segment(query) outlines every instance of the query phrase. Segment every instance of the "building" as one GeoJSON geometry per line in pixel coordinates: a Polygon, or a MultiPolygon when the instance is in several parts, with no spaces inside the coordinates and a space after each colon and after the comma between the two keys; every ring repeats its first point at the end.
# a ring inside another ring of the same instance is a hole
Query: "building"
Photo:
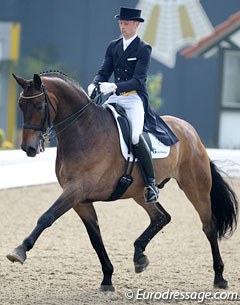
{"type": "Polygon", "coordinates": [[[230,16],[227,20],[215,27],[214,32],[200,40],[197,44],[187,48],[182,51],[182,55],[187,58],[195,58],[198,56],[202,56],[206,58],[210,58],[214,56],[218,58],[217,69],[218,73],[216,81],[218,84],[217,88],[218,104],[216,110],[217,122],[216,131],[217,129],[216,140],[219,147],[235,147],[239,148],[240,138],[238,130],[240,119],[240,88],[239,84],[240,78],[240,11],[230,16]]]}

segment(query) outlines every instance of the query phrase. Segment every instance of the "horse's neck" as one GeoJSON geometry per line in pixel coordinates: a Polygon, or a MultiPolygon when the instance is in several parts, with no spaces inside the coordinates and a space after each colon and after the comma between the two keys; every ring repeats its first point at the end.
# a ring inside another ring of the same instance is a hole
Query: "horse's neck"
{"type": "MultiPolygon", "coordinates": [[[[75,119],[71,120],[71,119],[61,126],[61,123],[56,131],[59,145],[63,147],[71,147],[72,152],[74,150],[85,152],[94,148],[92,147],[99,144],[100,142],[102,146],[103,144],[111,136],[113,127],[111,128],[112,119],[110,113],[106,110],[101,107],[94,105],[96,104],[91,103],[84,112],[75,119]]],[[[63,105],[59,104],[58,111],[58,117],[57,124],[58,124],[75,114],[86,106],[89,102],[79,105],[74,104],[72,108],[71,105],[72,101],[69,100],[69,104],[67,108],[63,105]]]]}
{"type": "Polygon", "coordinates": [[[85,107],[90,102],[87,96],[83,91],[69,87],[69,84],[59,81],[54,89],[52,88],[57,100],[57,114],[54,121],[56,128],[56,133],[58,141],[58,145],[62,151],[72,154],[76,151],[80,154],[81,152],[86,153],[93,150],[93,146],[98,147],[105,145],[114,145],[109,143],[116,141],[117,133],[114,135],[114,130],[115,126],[111,114],[106,110],[92,103],[87,108],[82,114],[76,117],[69,118],[85,107]],[[61,122],[66,122],[62,124],[61,122]]]}
{"type": "Polygon", "coordinates": [[[57,102],[58,100],[57,109],[57,113],[56,118],[54,123],[57,124],[66,119],[75,113],[78,112],[86,106],[89,102],[89,101],[82,91],[78,95],[78,91],[74,91],[70,92],[66,90],[68,89],[61,88],[61,91],[57,93],[57,102]]]}

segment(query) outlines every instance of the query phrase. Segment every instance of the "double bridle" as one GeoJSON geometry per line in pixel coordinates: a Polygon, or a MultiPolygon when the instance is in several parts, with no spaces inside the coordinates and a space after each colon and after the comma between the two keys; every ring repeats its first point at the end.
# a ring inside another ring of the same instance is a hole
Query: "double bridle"
{"type": "Polygon", "coordinates": [[[45,99],[45,110],[44,117],[42,121],[41,125],[23,124],[23,129],[31,129],[37,131],[41,131],[43,135],[49,128],[52,129],[53,129],[53,125],[51,121],[50,114],[50,104],[56,114],[56,110],[50,100],[46,92],[46,89],[44,83],[43,85],[43,82],[41,86],[43,91],[39,94],[31,96],[24,96],[22,92],[20,95],[20,98],[27,99],[32,99],[37,98],[43,95],[44,95],[45,99]]]}
{"type": "Polygon", "coordinates": [[[72,124],[80,117],[84,114],[90,105],[94,102],[97,97],[93,99],[78,111],[72,114],[67,117],[62,121],[56,124],[53,124],[51,120],[50,113],[50,106],[52,107],[56,115],[58,113],[57,112],[50,100],[46,91],[45,85],[42,82],[41,87],[43,91],[39,94],[31,96],[24,96],[22,92],[20,95],[20,98],[27,99],[33,99],[44,95],[45,101],[45,110],[44,117],[42,121],[41,125],[23,124],[23,129],[31,129],[37,131],[41,131],[41,139],[42,141],[49,140],[49,141],[55,136],[62,132],[72,124]],[[64,124],[66,124],[67,125],[61,128],[63,129],[58,130],[53,136],[52,134],[53,130],[59,127],[64,124]]]}

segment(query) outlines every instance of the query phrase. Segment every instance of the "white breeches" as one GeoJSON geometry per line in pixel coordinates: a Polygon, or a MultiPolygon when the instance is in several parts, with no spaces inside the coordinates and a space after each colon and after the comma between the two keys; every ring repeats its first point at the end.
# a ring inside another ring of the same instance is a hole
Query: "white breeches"
{"type": "Polygon", "coordinates": [[[138,94],[131,94],[127,96],[118,96],[114,94],[109,97],[109,99],[103,104],[105,105],[109,103],[116,103],[123,107],[125,109],[126,113],[131,125],[132,131],[132,144],[134,145],[138,144],[140,135],[141,135],[143,131],[144,119],[144,110],[142,101],[138,94]]]}

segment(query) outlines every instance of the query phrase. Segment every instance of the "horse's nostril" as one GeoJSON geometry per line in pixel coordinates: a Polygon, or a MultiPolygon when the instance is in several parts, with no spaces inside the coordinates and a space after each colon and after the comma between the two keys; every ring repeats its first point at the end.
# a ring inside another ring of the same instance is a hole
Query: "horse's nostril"
{"type": "Polygon", "coordinates": [[[36,149],[32,147],[29,147],[27,151],[27,155],[31,157],[34,157],[36,154],[36,149]]]}
{"type": "Polygon", "coordinates": [[[21,147],[23,151],[25,151],[28,157],[35,157],[37,152],[36,148],[35,148],[31,146],[26,147],[22,146],[21,147]]]}

